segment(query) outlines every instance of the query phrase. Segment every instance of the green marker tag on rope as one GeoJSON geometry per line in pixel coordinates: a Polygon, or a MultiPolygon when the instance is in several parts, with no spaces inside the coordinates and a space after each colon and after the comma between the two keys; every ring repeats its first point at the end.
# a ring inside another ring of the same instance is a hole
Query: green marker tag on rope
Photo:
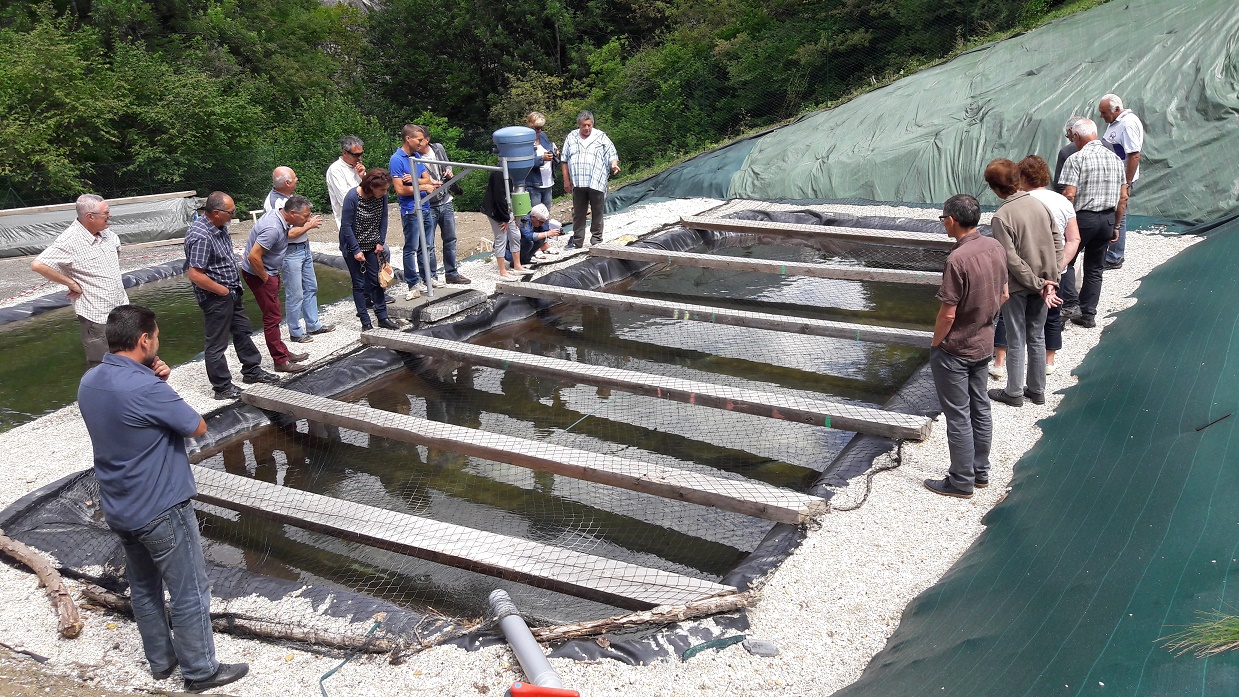
{"type": "Polygon", "coordinates": [[[826,416],[824,425],[827,429],[831,427],[831,418],[828,416],[826,416]]]}

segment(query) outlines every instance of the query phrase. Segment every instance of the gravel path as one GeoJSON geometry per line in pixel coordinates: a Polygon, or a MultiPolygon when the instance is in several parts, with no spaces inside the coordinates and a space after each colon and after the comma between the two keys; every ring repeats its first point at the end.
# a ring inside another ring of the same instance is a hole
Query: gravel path
{"type": "MultiPolygon", "coordinates": [[[[633,667],[614,662],[582,663],[559,659],[553,661],[565,684],[586,694],[697,695],[826,695],[854,681],[897,626],[904,607],[912,598],[935,583],[973,542],[983,529],[981,519],[1004,495],[1014,464],[1041,437],[1037,422],[1050,414],[1076,380],[1071,374],[1119,311],[1130,306],[1142,275],[1199,239],[1129,231],[1127,264],[1120,270],[1106,272],[1097,330],[1068,326],[1056,374],[1049,376],[1046,405],[1017,408],[995,405],[992,485],[968,501],[935,496],[921,489],[921,479],[943,475],[949,462],[940,418],[927,442],[905,445],[903,466],[876,476],[869,501],[856,511],[824,515],[804,543],[769,579],[758,605],[750,611],[751,637],[773,641],[783,652],[776,658],[755,658],[738,646],[703,653],[688,661],[633,667]]],[[[0,642],[49,657],[48,670],[90,681],[92,689],[131,690],[180,689],[179,679],[154,684],[146,670],[134,624],[121,616],[91,610],[84,613],[86,628],[78,640],[57,640],[50,606],[31,574],[0,564],[0,642]]],[[[442,646],[411,657],[396,668],[383,657],[358,657],[324,683],[330,695],[499,695],[522,675],[505,646],[472,652],[442,646]]],[[[90,445],[75,405],[0,435],[0,447],[11,467],[0,482],[0,508],[33,489],[90,465],[90,445]]],[[[227,689],[229,694],[274,697],[319,694],[318,679],[340,660],[226,635],[216,635],[221,660],[251,662],[251,676],[227,689]]],[[[609,238],[627,235],[718,205],[718,201],[694,200],[651,205],[608,219],[609,238]]],[[[200,362],[176,368],[172,383],[194,406],[205,410],[218,405],[208,396],[200,362]]],[[[316,364],[354,343],[357,335],[351,324],[298,349],[310,351],[316,364]]],[[[853,206],[822,207],[880,215],[936,216],[937,210],[853,206]]],[[[480,290],[493,284],[482,261],[465,272],[480,290]]],[[[352,313],[346,302],[328,309],[329,320],[347,324],[352,313]]],[[[850,491],[839,494],[847,500],[858,495],[850,491]]]]}

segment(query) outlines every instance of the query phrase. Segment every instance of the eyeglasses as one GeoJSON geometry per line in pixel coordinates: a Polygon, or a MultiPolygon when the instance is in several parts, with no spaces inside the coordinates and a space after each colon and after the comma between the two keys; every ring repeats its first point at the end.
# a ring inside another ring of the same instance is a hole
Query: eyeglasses
{"type": "Polygon", "coordinates": [[[946,215],[941,215],[937,217],[939,218],[938,219],[943,222],[952,216],[946,215]]]}
{"type": "Polygon", "coordinates": [[[110,218],[112,213],[108,212],[102,212],[104,213],[94,212],[87,214],[94,217],[99,217],[110,218]]]}
{"type": "Polygon", "coordinates": [[[364,151],[358,152],[345,151],[349,154],[349,155],[355,158],[360,158],[364,155],[364,151]]]}
{"type": "Polygon", "coordinates": [[[230,216],[235,216],[236,211],[235,207],[232,209],[210,209],[210,211],[219,212],[224,213],[230,216]]]}

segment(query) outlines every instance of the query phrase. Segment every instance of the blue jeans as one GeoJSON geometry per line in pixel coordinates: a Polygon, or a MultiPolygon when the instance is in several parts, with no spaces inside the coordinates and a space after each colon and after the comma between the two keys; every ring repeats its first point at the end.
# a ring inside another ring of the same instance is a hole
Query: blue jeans
{"type": "Polygon", "coordinates": [[[376,251],[363,252],[365,262],[359,262],[345,250],[341,251],[351,277],[352,297],[363,329],[372,328],[367,308],[367,300],[373,302],[376,316],[381,320],[388,317],[386,306],[386,294],[380,285],[378,276],[380,264],[376,251]]]}
{"type": "MultiPolygon", "coordinates": [[[[1125,208],[1124,214],[1119,224],[1119,236],[1117,241],[1108,244],[1107,250],[1104,259],[1105,263],[1118,263],[1123,261],[1125,257],[1125,239],[1127,227],[1127,212],[1125,208]]],[[[1134,183],[1129,188],[1128,194],[1129,194],[1128,206],[1130,206],[1130,197],[1134,191],[1134,183]]]]}
{"type": "Polygon", "coordinates": [[[169,509],[145,526],[135,531],[115,531],[121,540],[126,559],[126,573],[129,581],[132,607],[151,672],[167,670],[178,660],[185,680],[203,680],[212,676],[218,670],[210,618],[210,595],[198,525],[191,503],[186,501],[169,509]],[[170,617],[164,606],[165,583],[170,595],[170,617]]]}
{"type": "Polygon", "coordinates": [[[304,331],[318,331],[322,326],[318,316],[317,285],[313,259],[308,243],[290,243],[281,271],[281,279],[285,292],[285,313],[291,337],[300,337],[303,333],[302,320],[304,316],[305,324],[304,331]]]}
{"type": "MultiPolygon", "coordinates": [[[[454,202],[449,201],[431,208],[434,224],[438,225],[441,235],[443,251],[443,267],[446,275],[451,276],[457,274],[457,259],[456,252],[457,238],[454,215],[454,202]]],[[[433,242],[433,227],[432,225],[430,238],[433,242]]],[[[431,248],[433,256],[433,244],[431,248]]]]}
{"type": "Polygon", "coordinates": [[[542,202],[547,208],[549,214],[550,209],[551,211],[553,187],[528,187],[531,199],[531,206],[535,206],[542,202]]]}
{"type": "Polygon", "coordinates": [[[936,390],[946,423],[948,443],[951,463],[948,476],[952,485],[966,491],[973,491],[977,475],[988,480],[992,434],[991,406],[987,391],[987,367],[990,361],[989,357],[976,361],[969,361],[935,346],[931,351],[930,364],[936,390]]]}
{"type": "Polygon", "coordinates": [[[404,235],[404,244],[402,256],[405,276],[408,287],[413,288],[422,280],[437,276],[437,263],[433,241],[435,222],[433,210],[425,210],[420,213],[424,228],[424,238],[419,238],[417,213],[401,213],[402,228],[404,235]],[[422,268],[421,246],[426,245],[430,269],[422,268]]]}

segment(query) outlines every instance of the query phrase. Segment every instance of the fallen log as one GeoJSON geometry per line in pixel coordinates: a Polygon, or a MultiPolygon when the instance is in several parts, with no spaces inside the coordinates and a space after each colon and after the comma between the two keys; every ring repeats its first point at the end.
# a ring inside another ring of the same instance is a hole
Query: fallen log
{"type": "Polygon", "coordinates": [[[756,590],[711,597],[678,606],[663,606],[604,619],[550,627],[530,628],[536,640],[543,643],[592,636],[649,625],[662,625],[709,616],[751,606],[756,603],[758,595],[756,590]]]}
{"type": "Polygon", "coordinates": [[[48,561],[32,548],[8,537],[0,529],[0,551],[26,566],[35,573],[41,584],[45,587],[58,615],[58,630],[60,635],[66,638],[77,638],[83,627],[77,608],[59,573],[48,561]]]}
{"type": "MultiPolygon", "coordinates": [[[[279,639],[336,649],[374,653],[389,653],[401,647],[399,643],[388,639],[330,634],[315,630],[290,626],[256,618],[228,613],[211,613],[212,627],[215,631],[268,639],[279,639]]],[[[83,596],[92,602],[110,610],[132,616],[132,607],[128,598],[93,584],[83,582],[81,590],[83,596]]]]}

